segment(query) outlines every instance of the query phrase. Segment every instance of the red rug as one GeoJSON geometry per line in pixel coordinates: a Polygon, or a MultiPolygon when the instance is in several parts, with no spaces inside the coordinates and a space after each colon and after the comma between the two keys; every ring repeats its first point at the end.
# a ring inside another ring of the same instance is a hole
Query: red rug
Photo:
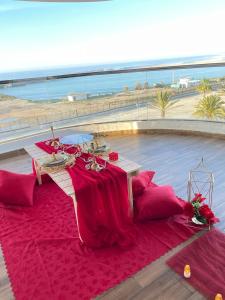
{"type": "Polygon", "coordinates": [[[145,224],[133,225],[137,232],[137,238],[134,246],[126,250],[116,247],[94,250],[82,247],[78,238],[72,199],[68,198],[54,183],[47,183],[35,189],[35,205],[30,208],[1,208],[0,214],[1,218],[0,239],[13,291],[17,300],[64,300],[89,299],[116,285],[161,256],[171,249],[187,239],[194,233],[194,229],[186,227],[184,220],[180,217],[175,219],[150,222],[145,224]]]}
{"type": "Polygon", "coordinates": [[[215,295],[218,293],[222,294],[225,298],[225,235],[221,232],[215,229],[213,229],[192,243],[170,259],[167,263],[170,267],[183,277],[183,273],[185,264],[189,264],[191,268],[191,278],[185,280],[198,290],[209,299],[215,299],[215,295]]]}

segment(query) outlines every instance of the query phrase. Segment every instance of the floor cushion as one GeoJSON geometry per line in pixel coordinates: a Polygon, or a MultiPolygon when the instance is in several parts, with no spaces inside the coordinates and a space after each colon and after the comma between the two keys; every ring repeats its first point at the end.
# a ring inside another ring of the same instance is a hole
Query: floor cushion
{"type": "Polygon", "coordinates": [[[33,193],[36,180],[36,177],[32,174],[27,175],[23,174],[18,174],[10,172],[4,170],[0,170],[0,202],[5,203],[3,204],[22,206],[32,206],[33,204],[33,193]]]}
{"type": "Polygon", "coordinates": [[[172,187],[168,185],[162,186],[151,185],[146,188],[144,192],[135,198],[136,218],[140,221],[155,219],[160,219],[167,218],[174,215],[183,213],[184,206],[183,201],[177,198],[172,187]]]}
{"type": "Polygon", "coordinates": [[[132,187],[133,195],[134,197],[143,193],[144,191],[149,185],[150,184],[155,173],[154,171],[142,171],[136,176],[132,177],[132,187]]]}

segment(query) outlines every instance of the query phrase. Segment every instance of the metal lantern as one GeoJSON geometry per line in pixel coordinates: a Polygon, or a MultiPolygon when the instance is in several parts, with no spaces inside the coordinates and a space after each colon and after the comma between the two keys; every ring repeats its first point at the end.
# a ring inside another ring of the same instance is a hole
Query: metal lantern
{"type": "Polygon", "coordinates": [[[188,187],[188,201],[190,202],[194,197],[196,193],[199,193],[208,200],[208,205],[210,209],[212,206],[212,197],[214,182],[214,176],[212,172],[207,169],[202,158],[199,164],[189,172],[188,187]]]}

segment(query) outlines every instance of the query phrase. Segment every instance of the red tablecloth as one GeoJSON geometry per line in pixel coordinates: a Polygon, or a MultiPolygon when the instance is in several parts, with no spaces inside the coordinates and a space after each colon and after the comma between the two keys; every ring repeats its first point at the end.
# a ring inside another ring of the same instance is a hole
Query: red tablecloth
{"type": "MultiPolygon", "coordinates": [[[[83,159],[87,160],[90,154],[82,153],[81,157],[77,158],[74,166],[67,169],[71,177],[75,192],[77,203],[77,212],[78,216],[80,233],[84,243],[90,247],[99,247],[110,246],[116,244],[126,247],[133,243],[134,237],[133,229],[131,228],[132,222],[132,216],[128,196],[128,185],[126,172],[119,168],[111,164],[107,163],[107,167],[99,172],[85,169],[86,162],[83,159]]],[[[56,149],[47,142],[40,142],[35,144],[48,153],[57,153],[60,149],[56,149]]],[[[67,150],[70,153],[76,153],[79,149],[74,147],[67,150]]],[[[98,162],[104,162],[100,158],[96,158],[98,162]]]]}

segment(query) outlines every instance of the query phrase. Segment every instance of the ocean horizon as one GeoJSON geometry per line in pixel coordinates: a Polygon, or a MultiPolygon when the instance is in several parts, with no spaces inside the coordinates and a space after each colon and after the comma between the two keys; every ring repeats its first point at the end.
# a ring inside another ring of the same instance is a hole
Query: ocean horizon
{"type": "MultiPolygon", "coordinates": [[[[225,77],[225,67],[211,67],[209,68],[202,68],[177,70],[155,71],[120,74],[101,75],[82,77],[78,77],[44,81],[39,82],[0,88],[0,94],[3,94],[16,97],[20,99],[35,101],[59,101],[65,99],[70,94],[76,93],[83,94],[87,94],[90,96],[98,96],[117,93],[123,91],[126,86],[132,91],[138,83],[144,84],[147,81],[150,87],[158,83],[170,84],[177,81],[183,77],[189,77],[193,79],[225,77]]],[[[86,72],[108,70],[119,70],[119,69],[170,64],[185,64],[211,60],[215,55],[207,55],[202,56],[185,57],[162,59],[106,64],[101,64],[85,66],[78,66],[58,67],[39,70],[19,71],[4,73],[0,73],[0,80],[30,78],[77,73],[82,72],[86,72]]]]}

